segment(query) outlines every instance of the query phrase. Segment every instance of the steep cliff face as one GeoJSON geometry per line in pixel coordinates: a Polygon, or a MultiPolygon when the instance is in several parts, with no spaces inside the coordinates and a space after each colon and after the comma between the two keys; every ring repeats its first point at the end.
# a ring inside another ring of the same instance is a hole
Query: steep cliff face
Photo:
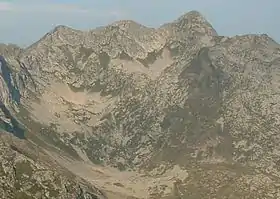
{"type": "Polygon", "coordinates": [[[17,107],[20,103],[20,93],[14,78],[12,70],[11,70],[3,56],[0,56],[0,67],[1,71],[0,82],[0,86],[1,90],[0,95],[0,100],[1,116],[0,121],[2,130],[5,130],[11,133],[20,138],[24,138],[24,130],[21,128],[19,123],[15,118],[13,113],[15,113],[17,107]]]}
{"type": "Polygon", "coordinates": [[[26,49],[2,51],[1,100],[6,108],[13,106],[16,111],[10,112],[11,117],[4,114],[5,118],[13,117],[26,132],[25,138],[44,148],[50,156],[77,176],[85,179],[106,192],[108,198],[124,197],[149,198],[275,198],[280,197],[279,186],[280,180],[279,123],[279,91],[280,45],[266,35],[246,35],[229,38],[218,35],[211,25],[197,11],[192,11],[172,22],[168,23],[157,29],[149,28],[128,20],[116,22],[107,26],[84,32],[61,26],[48,33],[40,40],[26,49]],[[72,158],[68,161],[57,155],[58,149],[72,158]]]}

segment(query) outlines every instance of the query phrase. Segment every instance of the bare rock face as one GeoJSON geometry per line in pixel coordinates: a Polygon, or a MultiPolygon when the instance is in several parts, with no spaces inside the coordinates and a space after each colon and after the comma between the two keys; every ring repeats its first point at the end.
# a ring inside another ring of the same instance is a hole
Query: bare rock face
{"type": "MultiPolygon", "coordinates": [[[[1,101],[5,110],[0,118],[6,131],[19,132],[18,127],[24,132],[23,137],[44,149],[46,157],[58,163],[60,167],[85,180],[105,193],[102,197],[114,198],[175,198],[280,198],[280,184],[279,113],[279,89],[280,45],[266,35],[250,35],[236,36],[231,38],[219,36],[202,15],[195,11],[190,11],[173,22],[164,25],[157,29],[149,28],[130,20],[119,21],[106,26],[84,32],[60,25],[45,35],[42,39],[25,49],[9,46],[0,47],[1,57],[1,101]]],[[[71,197],[61,188],[59,193],[61,198],[71,197]]],[[[31,167],[35,169],[37,162],[33,161],[31,167]]],[[[5,151],[13,150],[5,147],[5,151]]]]}

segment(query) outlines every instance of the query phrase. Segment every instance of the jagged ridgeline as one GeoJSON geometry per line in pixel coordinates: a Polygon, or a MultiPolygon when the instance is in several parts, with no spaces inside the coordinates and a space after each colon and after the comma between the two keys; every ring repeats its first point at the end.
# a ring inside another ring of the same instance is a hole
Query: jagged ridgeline
{"type": "Polygon", "coordinates": [[[1,175],[8,176],[0,182],[4,183],[9,179],[14,179],[0,193],[4,193],[6,198],[20,197],[31,198],[110,198],[148,198],[152,199],[199,198],[235,199],[240,198],[280,198],[280,148],[279,121],[280,45],[267,35],[219,36],[209,22],[198,12],[192,10],[174,21],[157,28],[149,28],[130,20],[122,20],[109,25],[86,31],[77,30],[64,26],[59,26],[45,35],[37,42],[25,49],[10,45],[0,45],[1,60],[1,128],[11,134],[2,133],[2,140],[12,140],[14,144],[4,141],[0,150],[4,152],[1,158],[13,165],[10,170],[2,163],[1,175]],[[41,166],[46,170],[43,175],[50,184],[45,185],[45,181],[38,178],[41,166]],[[74,186],[70,190],[64,186],[67,181],[74,186]],[[53,174],[61,179],[58,184],[50,182],[55,181],[53,174]],[[30,189],[36,182],[40,188],[30,189]],[[21,186],[20,193],[12,187],[21,186]],[[22,172],[27,172],[22,178],[17,176],[22,172]],[[31,186],[25,179],[32,179],[31,186]],[[14,154],[11,158],[7,158],[8,154],[14,154]]]}

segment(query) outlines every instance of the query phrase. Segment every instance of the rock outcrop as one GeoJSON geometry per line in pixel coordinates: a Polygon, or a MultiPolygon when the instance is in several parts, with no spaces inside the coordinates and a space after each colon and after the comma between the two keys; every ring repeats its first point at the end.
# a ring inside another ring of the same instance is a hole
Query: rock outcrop
{"type": "Polygon", "coordinates": [[[53,161],[39,148],[31,143],[20,140],[7,135],[3,131],[0,134],[0,157],[1,161],[0,166],[0,182],[1,186],[0,191],[1,198],[10,199],[22,199],[45,198],[50,198],[55,199],[59,198],[64,199],[78,199],[82,198],[95,199],[101,199],[106,198],[102,192],[80,179],[79,179],[69,172],[58,165],[53,161]]]}

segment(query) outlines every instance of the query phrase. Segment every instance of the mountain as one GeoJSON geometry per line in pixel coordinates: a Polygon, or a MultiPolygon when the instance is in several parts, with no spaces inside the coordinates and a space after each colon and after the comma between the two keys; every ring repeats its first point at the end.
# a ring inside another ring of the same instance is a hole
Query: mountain
{"type": "Polygon", "coordinates": [[[2,131],[1,138],[0,157],[2,164],[1,183],[8,185],[0,190],[6,198],[78,198],[107,199],[125,198],[174,199],[181,198],[188,199],[205,198],[228,199],[247,198],[280,198],[280,156],[279,115],[280,45],[267,35],[246,35],[230,37],[219,36],[209,22],[198,12],[192,11],[156,29],[147,27],[130,20],[118,21],[106,26],[87,31],[76,30],[65,26],[59,26],[42,37],[39,41],[24,49],[9,45],[0,45],[1,59],[1,114],[0,118],[2,131]],[[14,190],[16,186],[22,186],[18,191],[14,190]],[[18,177],[19,172],[24,177],[18,177]]]}

